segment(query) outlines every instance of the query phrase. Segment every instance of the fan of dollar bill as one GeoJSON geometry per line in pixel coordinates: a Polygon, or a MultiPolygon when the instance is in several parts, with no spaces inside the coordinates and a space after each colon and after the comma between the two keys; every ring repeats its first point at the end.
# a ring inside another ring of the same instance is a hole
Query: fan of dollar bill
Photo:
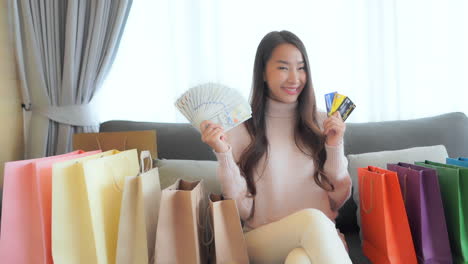
{"type": "Polygon", "coordinates": [[[210,120],[213,122],[222,126],[225,132],[237,126],[251,117],[251,107],[238,91],[234,89],[218,83],[206,83],[189,89],[179,97],[175,103],[176,106],[179,110],[189,121],[196,129],[200,131],[200,124],[205,120],[210,120]]]}

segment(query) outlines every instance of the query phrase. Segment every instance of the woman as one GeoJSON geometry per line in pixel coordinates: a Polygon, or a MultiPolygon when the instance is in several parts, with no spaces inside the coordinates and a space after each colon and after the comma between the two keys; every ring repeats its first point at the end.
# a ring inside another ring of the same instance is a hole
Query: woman
{"type": "Polygon", "coordinates": [[[328,117],[326,113],[317,111],[315,95],[313,90],[310,73],[310,67],[304,45],[298,37],[287,31],[275,32],[266,35],[258,46],[254,66],[253,86],[251,96],[252,118],[227,133],[220,126],[209,121],[205,121],[201,124],[202,140],[213,148],[219,163],[218,174],[224,196],[236,200],[240,215],[244,223],[245,236],[250,260],[254,263],[335,263],[340,264],[351,263],[343,241],[335,228],[334,222],[339,209],[350,196],[351,183],[343,148],[343,140],[345,125],[338,112],[328,117]]]}

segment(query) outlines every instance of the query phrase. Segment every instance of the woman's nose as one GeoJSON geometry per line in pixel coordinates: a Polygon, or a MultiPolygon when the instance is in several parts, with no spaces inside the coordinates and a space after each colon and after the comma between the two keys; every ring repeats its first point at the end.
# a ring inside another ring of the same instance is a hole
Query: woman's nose
{"type": "Polygon", "coordinates": [[[288,81],[291,83],[297,83],[299,79],[299,74],[297,70],[294,69],[290,71],[289,70],[288,81]]]}

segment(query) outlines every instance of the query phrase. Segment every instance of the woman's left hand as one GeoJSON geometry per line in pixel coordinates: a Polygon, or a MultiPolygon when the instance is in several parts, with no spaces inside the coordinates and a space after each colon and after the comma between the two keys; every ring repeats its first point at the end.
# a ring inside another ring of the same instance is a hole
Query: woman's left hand
{"type": "Polygon", "coordinates": [[[342,143],[342,142],[346,128],[346,126],[339,112],[337,111],[326,119],[323,124],[324,129],[324,133],[326,137],[326,144],[330,146],[336,146],[342,143]]]}

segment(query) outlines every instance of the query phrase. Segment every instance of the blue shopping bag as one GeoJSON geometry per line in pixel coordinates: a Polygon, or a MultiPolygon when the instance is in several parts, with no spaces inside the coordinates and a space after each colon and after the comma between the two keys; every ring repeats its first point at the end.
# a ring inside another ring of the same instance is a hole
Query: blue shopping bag
{"type": "Polygon", "coordinates": [[[468,158],[464,157],[459,157],[458,159],[452,158],[446,158],[446,164],[460,166],[464,167],[468,167],[468,158]]]}

